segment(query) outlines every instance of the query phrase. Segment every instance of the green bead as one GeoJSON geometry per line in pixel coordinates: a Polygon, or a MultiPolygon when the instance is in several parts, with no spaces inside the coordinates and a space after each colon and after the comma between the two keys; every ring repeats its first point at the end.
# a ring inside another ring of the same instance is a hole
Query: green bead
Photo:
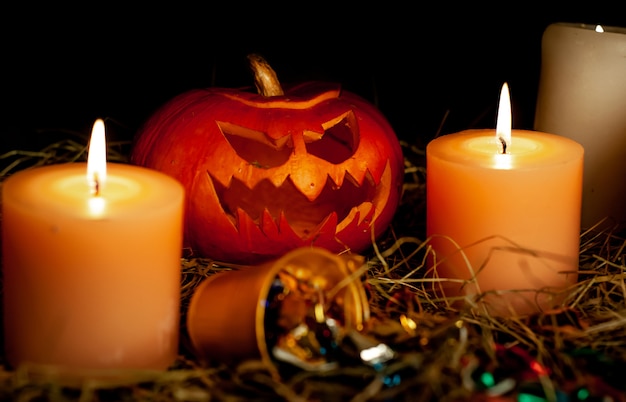
{"type": "Polygon", "coordinates": [[[581,388],[576,392],[577,400],[581,401],[585,401],[588,397],[589,399],[590,394],[589,390],[585,388],[581,388]]]}
{"type": "Polygon", "coordinates": [[[547,402],[547,398],[541,397],[535,395],[524,393],[520,393],[518,396],[517,401],[520,402],[547,402]]]}
{"type": "Polygon", "coordinates": [[[481,374],[480,379],[481,383],[487,388],[492,388],[495,384],[495,380],[491,372],[485,372],[481,374]]]}

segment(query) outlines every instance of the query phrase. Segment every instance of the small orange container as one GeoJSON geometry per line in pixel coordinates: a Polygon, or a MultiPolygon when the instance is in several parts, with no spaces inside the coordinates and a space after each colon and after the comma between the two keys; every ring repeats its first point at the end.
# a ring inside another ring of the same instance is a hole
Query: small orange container
{"type": "MultiPolygon", "coordinates": [[[[364,257],[357,255],[336,255],[324,249],[307,247],[293,250],[276,260],[260,265],[243,267],[236,270],[217,273],[203,281],[194,292],[187,313],[186,323],[190,340],[197,356],[202,362],[217,361],[233,364],[249,359],[261,359],[273,374],[279,376],[277,367],[268,347],[266,311],[272,301],[270,295],[273,287],[281,277],[292,283],[322,292],[325,306],[340,314],[343,328],[361,330],[369,318],[369,305],[358,270],[364,264],[364,257]]],[[[302,311],[284,311],[283,321],[290,321],[296,327],[302,311]]]]}

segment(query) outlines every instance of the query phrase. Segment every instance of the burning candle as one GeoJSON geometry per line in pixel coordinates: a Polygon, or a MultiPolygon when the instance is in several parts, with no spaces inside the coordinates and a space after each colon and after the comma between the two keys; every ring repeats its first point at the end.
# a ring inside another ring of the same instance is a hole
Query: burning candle
{"type": "Polygon", "coordinates": [[[180,267],[184,190],[176,180],[158,172],[131,165],[107,164],[103,120],[97,120],[94,124],[87,163],[60,164],[24,170],[6,179],[2,193],[4,322],[6,358],[14,368],[24,364],[53,366],[71,378],[96,371],[101,373],[126,369],[166,369],[175,361],[178,348],[180,312],[180,267]]]}
{"type": "Polygon", "coordinates": [[[435,274],[441,279],[434,286],[451,300],[479,301],[491,314],[527,314],[551,307],[560,301],[565,288],[577,281],[583,161],[583,148],[579,143],[561,136],[533,131],[511,130],[511,108],[507,84],[502,87],[496,130],[468,130],[436,138],[427,145],[427,234],[434,253],[433,261],[435,274]]]}
{"type": "Polygon", "coordinates": [[[589,228],[607,217],[622,227],[626,224],[626,160],[622,153],[626,146],[626,49],[626,28],[566,23],[556,23],[548,26],[542,37],[542,60],[534,129],[568,137],[582,144],[585,148],[583,185],[582,228],[589,228]]]}

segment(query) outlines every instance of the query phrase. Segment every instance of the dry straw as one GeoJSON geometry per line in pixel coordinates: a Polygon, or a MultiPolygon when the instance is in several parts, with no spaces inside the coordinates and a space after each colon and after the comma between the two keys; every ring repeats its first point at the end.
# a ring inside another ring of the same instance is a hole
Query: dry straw
{"type": "MultiPolygon", "coordinates": [[[[381,365],[349,364],[324,372],[296,371],[288,378],[277,381],[259,361],[248,361],[231,368],[216,362],[214,366],[201,366],[192,354],[182,323],[180,356],[175,365],[166,372],[124,372],[114,381],[87,381],[74,387],[61,386],[55,379],[54,370],[46,367],[3,368],[0,372],[0,399],[31,401],[51,400],[112,401],[211,401],[218,400],[241,401],[279,400],[296,401],[326,400],[347,401],[381,401],[386,400],[435,401],[486,400],[490,397],[515,401],[519,393],[547,401],[592,397],[624,402],[626,391],[622,377],[626,366],[626,241],[608,221],[601,222],[581,234],[579,282],[568,290],[562,308],[527,317],[510,316],[498,318],[476,313],[476,309],[455,309],[451,300],[432,296],[436,280],[427,278],[429,246],[428,239],[423,239],[425,199],[424,151],[403,143],[406,171],[405,192],[394,223],[384,237],[373,243],[357,280],[363,280],[370,300],[372,317],[365,334],[371,339],[385,344],[394,350],[396,358],[381,365]]],[[[20,169],[85,159],[85,146],[69,139],[51,145],[37,152],[13,151],[0,156],[0,181],[20,169]]],[[[182,280],[181,306],[182,322],[191,296],[201,280],[221,271],[239,268],[207,259],[186,257],[181,260],[182,280]]],[[[128,143],[109,144],[108,157],[110,161],[124,162],[128,143]]]]}

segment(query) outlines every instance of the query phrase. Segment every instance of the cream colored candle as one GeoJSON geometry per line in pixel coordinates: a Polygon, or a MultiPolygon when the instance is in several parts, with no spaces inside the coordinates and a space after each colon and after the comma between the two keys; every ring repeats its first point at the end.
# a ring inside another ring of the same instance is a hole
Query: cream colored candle
{"type": "Polygon", "coordinates": [[[626,225],[626,159],[623,154],[626,147],[626,28],[612,27],[567,23],[557,23],[548,26],[543,35],[540,81],[535,118],[535,129],[568,137],[582,144],[585,149],[583,188],[582,226],[587,229],[607,217],[623,226],[626,225]]]}
{"type": "MultiPolygon", "coordinates": [[[[6,179],[2,193],[4,325],[6,357],[13,368],[25,364],[52,365],[71,374],[122,369],[166,369],[175,361],[178,348],[180,312],[180,266],[184,191],[181,184],[162,173],[131,165],[109,164],[107,170],[100,166],[88,171],[86,163],[70,163],[23,170],[6,179]]],[[[101,136],[100,144],[104,147],[104,123],[99,119],[94,126],[92,145],[101,136]]],[[[102,165],[106,165],[106,152],[104,148],[89,152],[89,163],[99,152],[102,165]]]]}
{"type": "Polygon", "coordinates": [[[447,298],[472,299],[484,291],[493,294],[481,299],[490,313],[497,315],[531,313],[551,307],[559,301],[558,293],[577,281],[583,161],[583,147],[575,141],[561,136],[526,130],[511,130],[510,101],[505,84],[496,130],[469,130],[436,138],[427,145],[427,234],[435,256],[433,260],[439,278],[446,279],[436,286],[447,298]]]}

